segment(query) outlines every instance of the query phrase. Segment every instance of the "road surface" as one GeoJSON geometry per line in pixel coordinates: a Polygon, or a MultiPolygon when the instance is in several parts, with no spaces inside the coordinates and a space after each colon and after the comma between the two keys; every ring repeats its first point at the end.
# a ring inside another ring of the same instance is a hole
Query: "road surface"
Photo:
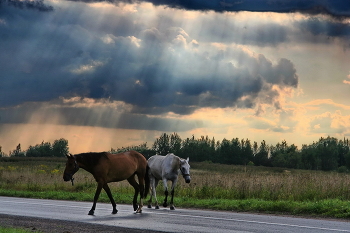
{"type": "Polygon", "coordinates": [[[5,197],[0,197],[0,214],[41,218],[59,220],[65,220],[83,223],[101,224],[109,226],[114,226],[135,229],[143,229],[151,231],[178,232],[221,232],[223,233],[228,232],[232,233],[267,232],[315,233],[330,232],[350,232],[350,221],[341,221],[299,218],[293,217],[282,217],[270,215],[263,215],[239,213],[215,211],[210,211],[187,209],[177,209],[173,211],[163,208],[158,210],[150,209],[144,206],[142,214],[135,214],[131,205],[118,205],[117,207],[119,212],[115,215],[111,214],[112,209],[111,204],[97,203],[97,207],[94,216],[87,215],[93,203],[87,202],[63,201],[5,197]]]}

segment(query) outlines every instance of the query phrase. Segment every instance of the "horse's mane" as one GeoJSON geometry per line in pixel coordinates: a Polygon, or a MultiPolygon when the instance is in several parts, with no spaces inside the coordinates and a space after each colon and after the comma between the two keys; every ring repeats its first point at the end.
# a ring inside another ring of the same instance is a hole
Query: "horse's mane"
{"type": "Polygon", "coordinates": [[[168,153],[166,156],[170,155],[173,156],[174,160],[172,160],[170,166],[171,166],[171,170],[172,169],[178,170],[180,168],[181,162],[181,158],[172,153],[168,153]]]}
{"type": "Polygon", "coordinates": [[[98,164],[101,158],[108,158],[106,152],[91,152],[87,153],[83,153],[75,155],[76,160],[81,163],[85,165],[87,167],[92,168],[98,164]]]}

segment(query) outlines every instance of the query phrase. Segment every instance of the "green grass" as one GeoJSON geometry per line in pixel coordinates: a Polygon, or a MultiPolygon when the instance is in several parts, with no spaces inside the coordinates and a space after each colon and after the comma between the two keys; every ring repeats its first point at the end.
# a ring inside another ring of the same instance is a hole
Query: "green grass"
{"type": "Polygon", "coordinates": [[[270,201],[254,199],[238,200],[216,199],[211,199],[193,200],[190,199],[186,200],[179,201],[184,207],[209,209],[230,211],[253,212],[265,213],[284,214],[325,217],[340,218],[350,218],[350,205],[348,201],[343,201],[334,199],[330,200],[324,200],[315,202],[311,201],[298,202],[296,201],[270,201]]]}
{"type": "MultiPolygon", "coordinates": [[[[252,212],[311,216],[350,219],[350,174],[344,173],[297,170],[288,170],[281,168],[272,168],[248,166],[235,166],[207,163],[191,163],[191,173],[192,181],[187,185],[180,176],[175,192],[174,206],[185,208],[197,208],[230,211],[252,212]]],[[[27,159],[0,159],[0,195],[5,196],[48,199],[71,200],[92,202],[96,187],[96,183],[91,175],[83,170],[79,170],[75,175],[75,183],[73,187],[70,182],[63,182],[62,176],[66,159],[51,159],[47,158],[27,159]]],[[[117,203],[124,204],[131,204],[133,196],[133,188],[126,182],[126,181],[110,184],[113,195],[117,203]]],[[[157,189],[157,196],[160,203],[164,200],[163,189],[161,181],[157,189]]],[[[110,202],[106,194],[102,192],[98,202],[110,202]]],[[[148,200],[149,196],[144,203],[148,200]]]]}
{"type": "MultiPolygon", "coordinates": [[[[336,199],[332,199],[317,201],[270,201],[259,199],[245,199],[241,200],[223,199],[202,199],[182,197],[175,197],[174,202],[177,207],[186,208],[206,209],[227,211],[259,213],[280,214],[287,214],[301,216],[325,217],[336,218],[350,219],[350,202],[336,199]]],[[[51,192],[12,191],[0,189],[0,195],[5,196],[31,198],[63,200],[84,201],[91,202],[92,204],[93,193],[79,192],[75,192],[73,193],[65,191],[59,192],[55,191],[51,192]]],[[[132,193],[124,194],[118,194],[114,193],[114,197],[117,203],[122,204],[129,204],[131,205],[133,196],[132,193]]],[[[105,193],[102,193],[98,201],[102,203],[111,203],[105,193]]],[[[158,200],[161,201],[163,197],[159,195],[158,200]]]]}
{"type": "Polygon", "coordinates": [[[39,231],[35,231],[18,228],[5,227],[1,227],[0,225],[0,233],[40,233],[39,231]]]}

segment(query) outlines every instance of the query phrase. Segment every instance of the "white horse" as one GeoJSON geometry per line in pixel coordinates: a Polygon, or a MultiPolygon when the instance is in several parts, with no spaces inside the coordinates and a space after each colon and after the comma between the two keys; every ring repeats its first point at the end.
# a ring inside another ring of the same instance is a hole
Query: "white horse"
{"type": "Polygon", "coordinates": [[[156,188],[160,180],[162,180],[164,185],[165,193],[165,198],[163,203],[163,207],[167,207],[168,190],[167,183],[169,179],[172,183],[171,190],[171,194],[170,209],[174,210],[175,208],[173,203],[174,191],[175,186],[178,180],[178,175],[180,170],[186,183],[190,183],[191,179],[190,175],[190,171],[189,158],[183,159],[177,156],[172,153],[170,153],[165,156],[159,155],[154,155],[148,159],[149,173],[151,192],[150,198],[148,202],[148,208],[152,208],[152,197],[156,198],[155,199],[155,208],[159,209],[158,201],[156,195],[156,188]]]}

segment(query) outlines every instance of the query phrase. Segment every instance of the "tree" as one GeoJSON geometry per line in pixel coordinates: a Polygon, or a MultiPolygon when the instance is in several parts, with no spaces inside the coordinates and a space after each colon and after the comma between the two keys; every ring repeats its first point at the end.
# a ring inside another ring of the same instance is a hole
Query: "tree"
{"type": "Polygon", "coordinates": [[[255,154],[254,161],[253,161],[256,166],[269,166],[271,165],[268,157],[269,153],[269,149],[267,145],[266,144],[265,140],[263,140],[258,150],[257,154],[255,154]]]}
{"type": "Polygon", "coordinates": [[[205,136],[202,136],[198,139],[197,139],[195,144],[196,148],[196,152],[198,159],[198,161],[212,161],[216,159],[215,152],[215,140],[213,137],[214,142],[211,140],[210,140],[208,136],[204,137],[205,136]]]}
{"type": "Polygon", "coordinates": [[[191,161],[195,161],[197,162],[204,161],[202,155],[199,150],[198,142],[199,141],[194,138],[194,135],[191,136],[193,137],[183,140],[182,145],[180,157],[186,158],[189,157],[191,158],[191,161]]]}
{"type": "Polygon", "coordinates": [[[344,140],[340,140],[338,144],[338,167],[345,166],[346,166],[346,160],[345,158],[347,154],[350,150],[349,140],[344,138],[344,140]]]}
{"type": "Polygon", "coordinates": [[[303,169],[316,170],[322,169],[321,168],[321,160],[318,158],[316,149],[315,144],[311,144],[313,145],[302,145],[301,158],[303,166],[303,169]]]}
{"type": "Polygon", "coordinates": [[[176,154],[174,155],[178,155],[181,149],[181,145],[182,141],[181,137],[176,133],[175,132],[170,135],[169,148],[170,152],[176,154]]]}
{"type": "Polygon", "coordinates": [[[156,139],[154,143],[152,148],[157,154],[164,155],[168,154],[170,151],[170,137],[165,133],[163,133],[160,137],[156,139]]]}
{"type": "Polygon", "coordinates": [[[230,141],[224,138],[221,143],[218,149],[219,157],[221,159],[220,163],[227,164],[229,164],[231,161],[230,157],[231,153],[231,150],[230,141]]]}
{"type": "Polygon", "coordinates": [[[147,142],[146,142],[136,146],[131,146],[114,149],[115,148],[111,148],[110,153],[111,153],[115,154],[127,151],[133,150],[138,152],[145,156],[147,159],[152,156],[156,154],[157,153],[153,150],[149,148],[148,149],[147,142]]]}
{"type": "Polygon", "coordinates": [[[29,147],[26,153],[27,157],[51,157],[53,156],[52,147],[50,142],[44,142],[44,141],[40,144],[38,144],[34,146],[29,146],[29,147]]]}
{"type": "Polygon", "coordinates": [[[62,139],[55,140],[52,146],[52,155],[55,157],[64,157],[69,153],[68,140],[61,138],[62,139]]]}
{"type": "Polygon", "coordinates": [[[302,169],[303,167],[301,156],[301,153],[297,151],[294,151],[286,153],[287,161],[286,167],[289,168],[302,169]]]}
{"type": "Polygon", "coordinates": [[[241,142],[238,138],[234,138],[230,141],[224,138],[219,148],[219,155],[222,160],[222,162],[226,164],[230,164],[243,165],[245,161],[244,161],[242,153],[242,146],[241,142]]]}
{"type": "Polygon", "coordinates": [[[39,147],[38,150],[39,148],[40,153],[40,157],[51,157],[53,156],[52,151],[52,147],[50,142],[45,142],[43,141],[39,147]]]}
{"type": "Polygon", "coordinates": [[[302,168],[303,166],[300,152],[297,151],[297,147],[293,143],[290,147],[284,139],[281,143],[277,143],[276,146],[271,146],[270,149],[270,154],[271,154],[270,158],[270,162],[273,167],[277,167],[296,168],[302,168]]]}
{"type": "Polygon", "coordinates": [[[350,168],[350,151],[344,156],[345,160],[345,165],[349,170],[350,168]]]}
{"type": "Polygon", "coordinates": [[[40,151],[38,149],[38,145],[34,146],[29,146],[28,150],[26,152],[26,156],[29,157],[40,157],[40,151]]]}
{"type": "Polygon", "coordinates": [[[16,149],[11,152],[11,150],[9,154],[11,157],[24,157],[25,155],[25,153],[21,151],[21,144],[19,143],[16,148],[16,149]]]}
{"type": "Polygon", "coordinates": [[[252,162],[254,157],[253,154],[253,150],[249,139],[244,140],[242,139],[241,143],[242,151],[242,161],[244,165],[248,164],[251,160],[252,162]]]}
{"type": "Polygon", "coordinates": [[[338,154],[337,139],[329,137],[325,138],[321,138],[317,144],[316,150],[317,154],[320,158],[321,162],[321,169],[327,171],[332,170],[336,170],[338,167],[338,154]]]}

